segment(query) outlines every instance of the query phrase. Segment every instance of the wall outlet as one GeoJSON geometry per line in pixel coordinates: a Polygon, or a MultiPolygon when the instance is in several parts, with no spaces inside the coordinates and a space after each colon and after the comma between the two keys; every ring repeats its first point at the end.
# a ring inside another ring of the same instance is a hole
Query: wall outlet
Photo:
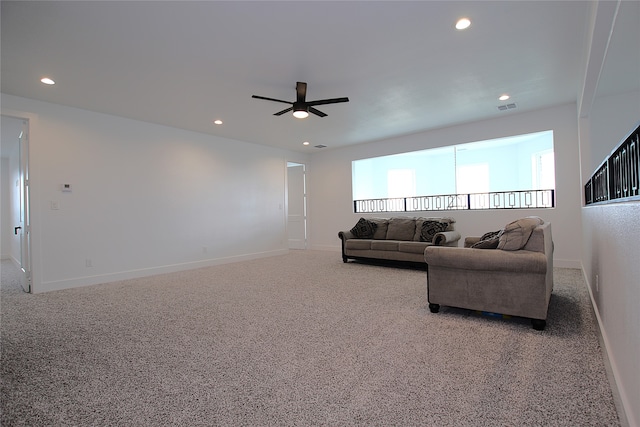
{"type": "Polygon", "coordinates": [[[205,254],[208,252],[208,248],[205,246],[203,246],[202,249],[202,253],[205,254]]]}
{"type": "Polygon", "coordinates": [[[85,259],[85,266],[88,268],[92,267],[92,260],[90,259],[85,259]]]}

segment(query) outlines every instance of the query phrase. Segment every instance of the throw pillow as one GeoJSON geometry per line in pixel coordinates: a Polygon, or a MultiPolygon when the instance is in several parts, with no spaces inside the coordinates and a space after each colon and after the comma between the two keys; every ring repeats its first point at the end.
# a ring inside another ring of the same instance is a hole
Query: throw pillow
{"type": "Polygon", "coordinates": [[[443,217],[418,217],[416,220],[416,228],[413,240],[418,242],[423,241],[422,234],[422,227],[425,221],[433,221],[445,224],[447,227],[444,231],[452,231],[452,224],[456,221],[451,218],[443,217]]]}
{"type": "Polygon", "coordinates": [[[512,222],[507,225],[499,238],[499,243],[497,248],[503,250],[508,250],[513,251],[521,249],[525,246],[534,228],[539,225],[543,224],[543,220],[538,217],[527,217],[512,222]]]}
{"type": "Polygon", "coordinates": [[[499,239],[502,232],[502,229],[497,231],[489,232],[482,235],[479,241],[472,245],[471,248],[486,249],[496,249],[499,243],[499,239]]]}
{"type": "Polygon", "coordinates": [[[369,239],[373,237],[374,234],[377,227],[377,224],[364,218],[360,218],[356,225],[349,231],[357,238],[369,239]]]}
{"type": "Polygon", "coordinates": [[[445,231],[448,227],[448,223],[438,221],[426,220],[422,223],[421,234],[421,241],[426,242],[433,242],[434,237],[437,233],[445,231]]]}

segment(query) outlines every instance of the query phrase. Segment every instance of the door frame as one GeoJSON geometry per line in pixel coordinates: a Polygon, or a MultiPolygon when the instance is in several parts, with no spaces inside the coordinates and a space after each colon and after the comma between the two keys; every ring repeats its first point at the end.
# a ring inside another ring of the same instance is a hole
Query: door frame
{"type": "Polygon", "coordinates": [[[295,161],[286,161],[286,215],[287,233],[288,249],[307,249],[308,244],[307,239],[307,195],[306,184],[306,165],[307,164],[295,161]],[[302,236],[293,235],[290,219],[291,202],[290,188],[291,180],[290,182],[291,174],[289,173],[290,167],[295,167],[300,165],[302,168],[302,181],[299,186],[302,188],[302,236]],[[302,244],[295,245],[297,244],[291,244],[297,240],[302,242],[302,244]]]}
{"type": "Polygon", "coordinates": [[[20,235],[19,250],[19,259],[16,259],[13,249],[11,252],[11,258],[21,271],[21,285],[24,291],[29,293],[33,292],[32,285],[32,273],[30,203],[30,188],[31,186],[29,174],[29,146],[30,122],[28,118],[15,116],[6,114],[2,114],[2,119],[17,120],[22,121],[22,128],[20,133],[15,136],[16,140],[9,143],[13,144],[17,144],[17,159],[18,167],[18,185],[13,185],[15,176],[10,177],[9,187],[10,191],[9,202],[13,203],[17,198],[19,206],[11,205],[12,212],[18,211],[18,217],[14,218],[12,213],[11,218],[13,230],[3,230],[3,233],[10,233],[12,237],[16,235],[20,235]]]}

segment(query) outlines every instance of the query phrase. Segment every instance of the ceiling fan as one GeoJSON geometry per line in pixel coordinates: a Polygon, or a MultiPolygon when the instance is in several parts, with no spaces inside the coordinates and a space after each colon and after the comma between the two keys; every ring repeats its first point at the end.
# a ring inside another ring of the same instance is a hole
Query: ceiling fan
{"type": "Polygon", "coordinates": [[[256,95],[252,95],[252,98],[260,99],[284,103],[291,104],[292,106],[273,115],[280,116],[292,110],[295,118],[307,118],[310,112],[320,117],[324,117],[328,115],[318,110],[313,106],[347,102],[350,100],[346,97],[311,101],[306,101],[306,95],[307,83],[303,82],[297,82],[296,87],[297,98],[295,102],[291,102],[277,99],[260,96],[256,95]]]}

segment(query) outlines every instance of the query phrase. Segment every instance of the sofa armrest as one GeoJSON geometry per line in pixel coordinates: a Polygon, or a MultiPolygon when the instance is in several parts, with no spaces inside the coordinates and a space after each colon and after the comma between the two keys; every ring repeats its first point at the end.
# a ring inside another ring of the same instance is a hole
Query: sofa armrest
{"type": "Polygon", "coordinates": [[[443,231],[445,232],[440,232],[435,235],[432,241],[433,244],[437,246],[457,246],[457,242],[460,240],[461,236],[458,231],[443,231]]]}
{"type": "Polygon", "coordinates": [[[349,231],[339,231],[338,236],[341,240],[345,241],[349,239],[355,238],[355,236],[349,231]]]}
{"type": "Polygon", "coordinates": [[[495,271],[499,271],[537,273],[545,274],[547,271],[547,258],[544,253],[524,250],[512,251],[505,251],[497,249],[480,249],[456,247],[429,246],[425,250],[425,260],[427,264],[446,268],[470,270],[495,271]]]}
{"type": "Polygon", "coordinates": [[[469,248],[474,244],[480,241],[481,239],[481,237],[466,237],[464,241],[464,246],[465,248],[469,248]]]}

